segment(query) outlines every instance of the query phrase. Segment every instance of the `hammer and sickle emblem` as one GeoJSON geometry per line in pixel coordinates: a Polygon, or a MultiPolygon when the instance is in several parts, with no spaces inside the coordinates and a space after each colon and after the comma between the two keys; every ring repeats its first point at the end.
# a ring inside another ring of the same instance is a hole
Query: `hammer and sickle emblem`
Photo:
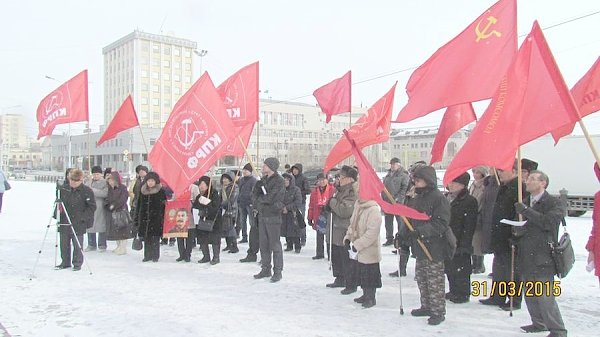
{"type": "Polygon", "coordinates": [[[482,31],[480,28],[481,21],[478,23],[475,29],[475,32],[477,36],[476,42],[478,42],[483,39],[486,39],[494,35],[497,37],[501,37],[502,36],[501,32],[494,30],[489,31],[492,25],[496,24],[498,20],[494,17],[490,15],[487,19],[488,23],[482,31]]]}

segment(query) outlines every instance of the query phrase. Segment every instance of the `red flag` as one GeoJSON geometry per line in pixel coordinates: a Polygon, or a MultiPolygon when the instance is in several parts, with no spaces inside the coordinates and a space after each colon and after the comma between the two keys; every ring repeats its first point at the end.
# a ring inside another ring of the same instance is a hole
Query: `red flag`
{"type": "Polygon", "coordinates": [[[88,82],[87,69],[80,73],[63,84],[43,99],[38,106],[37,111],[37,120],[39,124],[39,130],[37,140],[44,136],[51,135],[56,125],[89,120],[88,103],[88,82]]]}
{"type": "Polygon", "coordinates": [[[476,116],[471,103],[467,103],[448,107],[442,120],[437,134],[432,147],[430,165],[434,163],[442,161],[444,149],[449,138],[456,132],[468,124],[476,120],[476,116]]]}
{"type": "MultiPolygon", "coordinates": [[[[571,90],[571,93],[575,102],[579,109],[579,113],[582,118],[590,114],[600,110],[600,56],[591,68],[575,85],[571,90]]],[[[575,124],[571,124],[554,131],[552,134],[556,144],[560,138],[569,134],[573,131],[575,124]]]]}
{"type": "Polygon", "coordinates": [[[118,133],[128,129],[139,125],[139,123],[132,100],[131,95],[129,95],[123,103],[104,132],[104,133],[97,142],[97,146],[99,146],[104,142],[115,137],[118,133]]]}
{"type": "Polygon", "coordinates": [[[222,101],[217,92],[209,75],[206,71],[186,94],[177,102],[176,108],[169,117],[160,136],[149,154],[149,160],[153,167],[174,191],[175,195],[179,195],[187,189],[192,182],[204,174],[224,152],[229,142],[234,138],[235,134],[231,120],[228,116],[222,101]]]}
{"type": "Polygon", "coordinates": [[[407,122],[439,109],[468,102],[472,102],[490,98],[496,90],[499,82],[505,74],[514,57],[517,48],[516,9],[516,0],[500,0],[486,11],[462,32],[452,40],[438,50],[422,65],[412,74],[406,87],[409,100],[407,104],[398,115],[396,122],[407,122]]]}
{"type": "MultiPolygon", "coordinates": [[[[395,90],[397,81],[391,89],[370,108],[365,115],[358,119],[354,125],[348,130],[349,134],[356,143],[357,147],[361,149],[366,146],[387,141],[389,137],[391,121],[391,116],[395,90]]],[[[345,137],[342,137],[332,148],[325,162],[324,171],[327,172],[338,163],[347,158],[352,154],[351,145],[345,137]]]]}
{"type": "Polygon", "coordinates": [[[575,122],[578,118],[577,110],[566,85],[550,51],[539,25],[536,20],[530,33],[524,41],[505,78],[501,83],[489,106],[474,129],[471,135],[447,169],[444,179],[445,185],[467,170],[478,165],[485,165],[507,170],[512,168],[518,147],[566,124],[575,122]]]}
{"type": "Polygon", "coordinates": [[[235,133],[240,136],[245,146],[242,146],[238,138],[231,142],[223,155],[230,155],[240,157],[245,155],[244,147],[247,147],[250,138],[255,124],[258,120],[258,109],[259,103],[258,94],[259,72],[259,63],[255,62],[241,69],[222,83],[217,89],[220,96],[223,99],[226,109],[235,129],[235,133]]]}
{"type": "Polygon", "coordinates": [[[429,216],[413,209],[402,204],[392,204],[382,199],[381,194],[385,187],[383,183],[379,178],[374,170],[360,149],[357,148],[356,142],[352,139],[347,130],[344,130],[344,135],[346,140],[350,144],[351,152],[354,156],[359,173],[359,197],[364,200],[373,200],[377,202],[384,211],[385,213],[408,217],[420,220],[428,220],[429,216]]]}
{"type": "Polygon", "coordinates": [[[340,78],[336,79],[325,85],[315,90],[313,94],[326,117],[326,123],[330,122],[332,115],[340,114],[342,113],[351,111],[351,71],[348,71],[345,75],[340,78]]]}

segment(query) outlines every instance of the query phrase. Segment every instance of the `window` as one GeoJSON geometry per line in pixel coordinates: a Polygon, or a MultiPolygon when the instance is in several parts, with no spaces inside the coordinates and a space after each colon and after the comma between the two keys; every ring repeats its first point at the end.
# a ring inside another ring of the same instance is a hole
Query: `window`
{"type": "Polygon", "coordinates": [[[146,70],[142,70],[141,73],[141,77],[148,77],[147,71],[146,70]]]}
{"type": "Polygon", "coordinates": [[[170,67],[170,61],[168,60],[163,60],[163,67],[170,67]]]}
{"type": "Polygon", "coordinates": [[[142,57],[141,60],[141,64],[145,65],[148,64],[148,58],[146,57],[142,57]]]}
{"type": "Polygon", "coordinates": [[[180,48],[174,48],[174,54],[175,56],[179,56],[181,55],[181,51],[180,48]]]}
{"type": "Polygon", "coordinates": [[[186,50],[184,54],[184,56],[189,58],[190,56],[191,58],[191,52],[188,50],[186,50]]]}
{"type": "Polygon", "coordinates": [[[152,65],[155,66],[159,66],[160,64],[160,60],[157,58],[153,58],[152,61],[152,65]]]}
{"type": "Polygon", "coordinates": [[[170,94],[171,92],[171,87],[167,85],[163,85],[163,92],[166,94],[170,94]]]}
{"type": "Polygon", "coordinates": [[[159,106],[159,99],[155,98],[153,99],[152,100],[152,105],[157,106],[159,106]]]}
{"type": "Polygon", "coordinates": [[[154,92],[158,92],[160,91],[160,87],[157,85],[152,85],[152,91],[154,92]]]}
{"type": "Polygon", "coordinates": [[[180,69],[181,65],[181,63],[176,61],[173,63],[175,69],[180,69]]]}
{"type": "Polygon", "coordinates": [[[191,77],[189,76],[184,76],[184,83],[191,83],[191,77]]]}
{"type": "Polygon", "coordinates": [[[180,95],[181,93],[181,89],[178,87],[174,87],[174,90],[173,91],[175,95],[180,95]]]}
{"type": "Polygon", "coordinates": [[[171,52],[169,47],[164,47],[163,52],[164,55],[170,55],[171,52]]]}
{"type": "Polygon", "coordinates": [[[168,73],[164,73],[163,75],[163,79],[169,81],[170,79],[170,74],[168,73]]]}
{"type": "Polygon", "coordinates": [[[153,79],[159,79],[159,75],[158,72],[152,72],[151,75],[153,79]]]}
{"type": "Polygon", "coordinates": [[[148,89],[148,84],[144,83],[141,85],[142,91],[147,91],[148,89]]]}
{"type": "Polygon", "coordinates": [[[154,53],[159,53],[160,51],[160,45],[156,44],[153,44],[152,47],[154,53]]]}
{"type": "Polygon", "coordinates": [[[185,70],[190,71],[191,69],[191,63],[185,63],[184,68],[185,70]]]}
{"type": "Polygon", "coordinates": [[[165,99],[163,105],[163,106],[168,108],[172,105],[171,104],[170,100],[165,99]]]}
{"type": "Polygon", "coordinates": [[[180,75],[175,74],[174,76],[173,74],[173,80],[176,82],[180,82],[181,80],[180,75]]]}
{"type": "Polygon", "coordinates": [[[142,98],[141,99],[141,104],[143,105],[147,105],[148,103],[148,98],[144,97],[142,98]]]}

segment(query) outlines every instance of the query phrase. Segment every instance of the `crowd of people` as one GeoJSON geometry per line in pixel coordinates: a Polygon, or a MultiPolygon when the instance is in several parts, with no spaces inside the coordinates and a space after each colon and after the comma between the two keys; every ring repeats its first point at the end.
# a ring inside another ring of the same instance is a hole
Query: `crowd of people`
{"type": "MultiPolygon", "coordinates": [[[[220,176],[220,187],[216,189],[210,177],[203,176],[191,185],[189,209],[197,214],[185,237],[177,238],[178,262],[191,262],[192,249],[198,245],[203,256],[197,263],[219,264],[221,252],[238,253],[238,243],[249,243],[246,255],[240,262],[256,262],[260,253],[260,269],[254,279],[270,278],[271,283],[283,279],[284,251],[300,253],[305,243],[307,227],[316,231],[316,250],[313,260],[325,259],[325,252],[331,260],[333,281],[325,287],[341,289],[340,294],[349,295],[362,288],[362,295],[353,300],[364,308],[376,306],[376,289],[382,286],[380,266],[382,247],[394,246],[399,261],[398,270],[389,274],[393,277],[404,277],[410,256],[416,259],[414,276],[419,289],[421,306],[411,311],[411,316],[428,317],[428,325],[439,325],[445,320],[447,300],[457,304],[469,302],[472,293],[471,273],[485,273],[484,254],[493,254],[492,282],[498,285],[525,282],[552,283],[556,274],[548,240],[557,240],[559,226],[566,214],[566,203],[546,193],[550,178],[537,168],[537,163],[526,158],[509,170],[480,167],[472,169],[473,182],[468,172],[461,174],[440,192],[435,168],[418,161],[405,171],[397,157],[390,160],[390,170],[382,180],[386,189],[382,195],[386,202],[404,204],[428,215],[430,220],[407,219],[393,214],[382,214],[376,201],[361,199],[359,195],[359,173],[355,167],[343,166],[333,178],[320,173],[312,191],[299,163],[280,174],[278,158],[267,158],[262,165],[260,178],[255,175],[255,168],[246,163],[240,175],[228,172],[220,176]],[[515,220],[527,220],[521,228],[505,224],[502,219],[515,220]],[[379,242],[382,221],[385,229],[385,242],[379,242]],[[518,166],[522,168],[523,184],[519,189],[518,166]],[[447,293],[445,284],[446,278],[450,285],[447,293]],[[287,246],[283,250],[281,238],[287,246]]],[[[159,175],[144,166],[137,166],[135,179],[127,189],[118,172],[93,166],[89,179],[85,180],[81,169],[68,170],[64,183],[56,191],[63,208],[57,208],[62,263],[57,268],[79,270],[83,262],[83,234],[87,233],[87,251],[106,251],[107,241],[117,241],[116,254],[126,254],[127,238],[143,239],[143,262],[159,260],[166,201],[175,197],[170,188],[161,182],[159,175]]],[[[523,296],[533,323],[520,328],[525,332],[549,331],[551,337],[568,335],[552,291],[531,297],[503,292],[500,287],[487,298],[479,301],[484,305],[497,306],[505,310],[520,310],[523,296]]],[[[598,232],[596,228],[588,245],[592,262],[598,253],[598,232]]],[[[180,215],[182,223],[188,222],[184,209],[180,215]]]]}

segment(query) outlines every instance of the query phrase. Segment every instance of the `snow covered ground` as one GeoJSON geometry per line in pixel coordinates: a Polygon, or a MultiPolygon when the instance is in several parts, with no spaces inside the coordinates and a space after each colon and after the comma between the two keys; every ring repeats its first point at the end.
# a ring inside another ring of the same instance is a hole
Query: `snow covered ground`
{"type": "MultiPolygon", "coordinates": [[[[410,317],[410,310],[419,306],[419,295],[414,276],[414,258],[409,263],[409,276],[402,279],[405,316],[399,315],[399,280],[387,276],[397,265],[397,258],[388,247],[382,249],[383,288],[377,291],[377,306],[365,310],[351,300],[358,295],[340,295],[339,290],[324,287],[333,280],[326,260],[314,261],[314,233],[310,231],[307,245],[300,254],[285,253],[283,280],[273,285],[266,280],[254,280],[252,275],[260,270],[256,263],[244,264],[238,262],[247,248],[246,244],[240,246],[241,252],[237,254],[221,254],[221,264],[213,266],[176,262],[177,247],[162,246],[159,263],[141,263],[141,252],[130,251],[124,257],[110,253],[90,252],[85,255],[94,273],[90,275],[86,265],[81,271],[55,270],[55,230],[48,234],[34,278],[30,280],[32,269],[42,243],[52,208],[54,188],[52,184],[21,181],[11,181],[13,189],[5,193],[3,211],[0,215],[0,322],[12,336],[301,336],[386,336],[395,335],[418,336],[523,336],[518,327],[530,323],[526,308],[516,311],[513,317],[495,307],[482,306],[474,297],[469,304],[448,304],[446,321],[439,326],[428,326],[425,318],[410,317]]],[[[561,282],[562,294],[558,300],[570,336],[600,336],[600,290],[597,279],[585,270],[587,254],[584,247],[591,228],[591,213],[579,218],[569,218],[568,222],[577,255],[577,263],[569,276],[561,282]]],[[[486,268],[491,268],[491,256],[486,256],[486,268]]],[[[473,280],[489,280],[482,275],[474,275],[473,280]]],[[[195,250],[194,261],[200,258],[201,253],[195,250]]],[[[114,242],[109,242],[109,250],[115,248],[114,242]]]]}

